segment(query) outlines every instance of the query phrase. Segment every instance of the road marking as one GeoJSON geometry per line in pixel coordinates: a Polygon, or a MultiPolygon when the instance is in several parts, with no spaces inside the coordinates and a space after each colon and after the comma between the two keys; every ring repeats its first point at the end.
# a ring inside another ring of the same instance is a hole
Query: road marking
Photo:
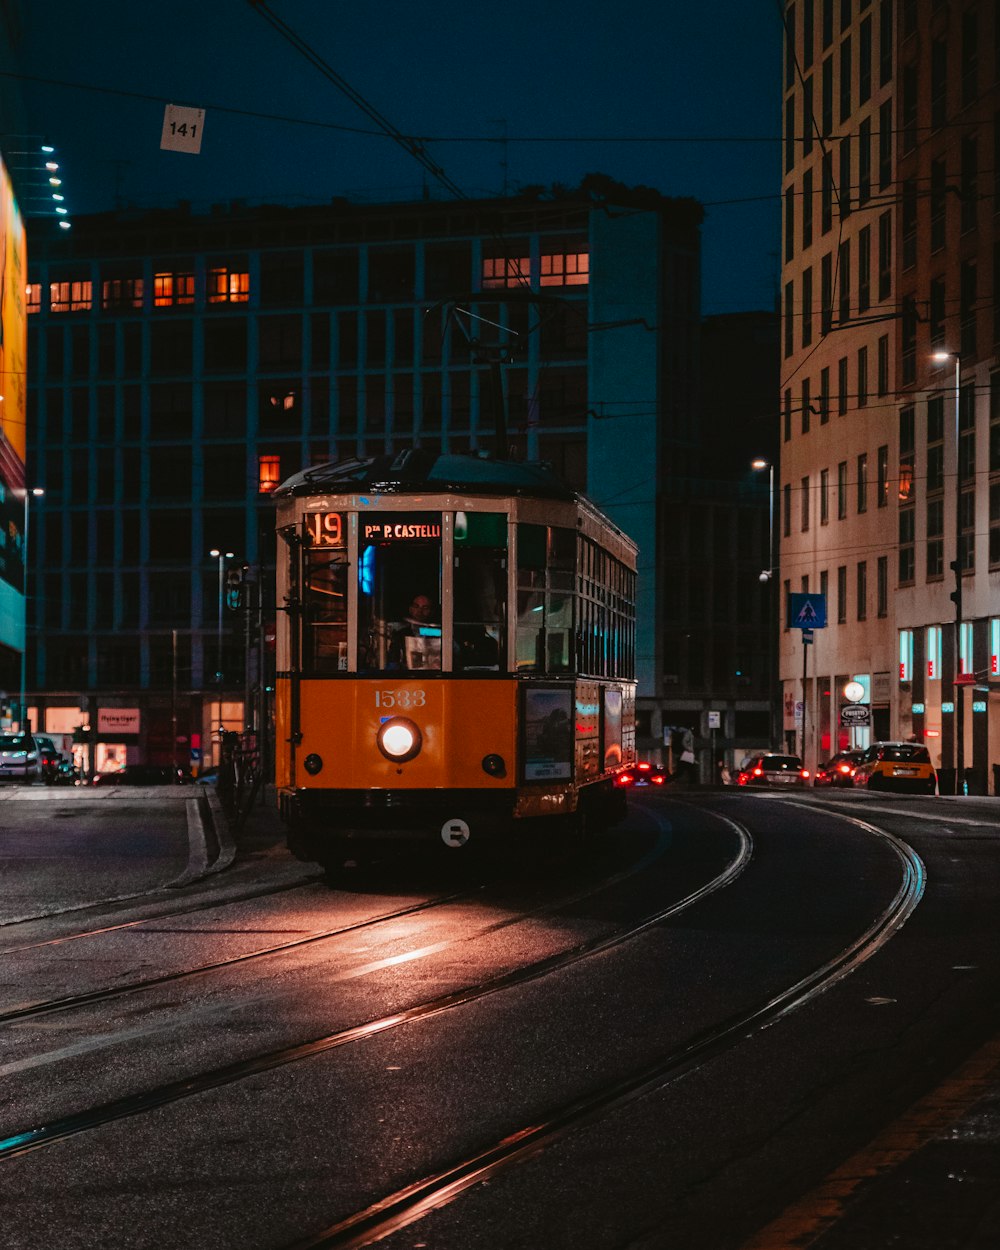
{"type": "Polygon", "coordinates": [[[818,1186],[742,1245],[741,1250],[805,1250],[844,1217],[850,1200],[859,1186],[895,1169],[970,1110],[983,1097],[994,1092],[1000,1076],[1000,1038],[1000,1034],[987,1043],[932,1092],[921,1099],[865,1147],[837,1168],[818,1186]]]}

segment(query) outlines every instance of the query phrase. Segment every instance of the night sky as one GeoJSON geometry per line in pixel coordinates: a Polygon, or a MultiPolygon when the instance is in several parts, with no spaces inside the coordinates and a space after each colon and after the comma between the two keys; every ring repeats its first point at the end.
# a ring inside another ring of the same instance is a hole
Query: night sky
{"type": "MultiPolygon", "coordinates": [[[[350,4],[335,0],[273,0],[269,8],[401,133],[428,139],[428,155],[469,198],[537,184],[575,186],[589,171],[701,201],[708,207],[703,236],[703,312],[774,308],[779,268],[780,21],[778,5],[731,0],[700,4],[512,1],[498,5],[452,0],[350,4]]],[[[268,24],[247,0],[177,0],[162,6],[128,0],[27,0],[20,72],[44,81],[23,81],[32,124],[56,145],[70,212],[100,211],[121,204],[162,207],[184,199],[198,208],[235,199],[293,204],[320,203],[340,194],[363,200],[445,198],[448,192],[268,24]],[[207,111],[201,155],[162,152],[159,145],[165,103],[202,107],[207,111]]]]}

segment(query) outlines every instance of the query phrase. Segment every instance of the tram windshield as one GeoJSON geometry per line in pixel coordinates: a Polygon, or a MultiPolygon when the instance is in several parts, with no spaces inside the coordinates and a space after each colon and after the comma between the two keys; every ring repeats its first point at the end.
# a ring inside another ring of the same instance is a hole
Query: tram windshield
{"type": "Polygon", "coordinates": [[[441,544],[442,518],[440,513],[393,513],[389,514],[366,514],[359,519],[358,667],[360,671],[441,670],[441,544]]]}

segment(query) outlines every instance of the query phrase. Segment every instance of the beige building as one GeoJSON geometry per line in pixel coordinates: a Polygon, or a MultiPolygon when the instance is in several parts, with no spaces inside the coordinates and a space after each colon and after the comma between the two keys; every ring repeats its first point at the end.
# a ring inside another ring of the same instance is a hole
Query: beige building
{"type": "Polygon", "coordinates": [[[994,292],[1000,257],[996,225],[1000,202],[998,131],[1000,48],[996,5],[936,0],[795,0],[787,5],[784,75],[781,442],[777,480],[778,576],[783,594],[826,594],[827,624],[807,647],[783,610],[778,632],[785,736],[811,767],[840,747],[888,737],[924,740],[942,773],[941,790],[953,788],[957,762],[963,766],[970,791],[996,791],[993,765],[1000,765],[1000,324],[994,292]],[[853,728],[842,725],[843,686],[852,678],[862,684],[871,724],[853,728]]]}

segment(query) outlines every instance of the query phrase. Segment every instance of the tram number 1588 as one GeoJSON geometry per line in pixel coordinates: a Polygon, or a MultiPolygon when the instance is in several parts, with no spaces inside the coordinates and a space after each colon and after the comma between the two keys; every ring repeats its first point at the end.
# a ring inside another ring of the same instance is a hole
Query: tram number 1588
{"type": "Polygon", "coordinates": [[[404,688],[395,690],[375,690],[375,707],[380,708],[391,708],[395,707],[404,708],[423,707],[426,702],[426,692],[422,689],[409,689],[404,688]]]}

